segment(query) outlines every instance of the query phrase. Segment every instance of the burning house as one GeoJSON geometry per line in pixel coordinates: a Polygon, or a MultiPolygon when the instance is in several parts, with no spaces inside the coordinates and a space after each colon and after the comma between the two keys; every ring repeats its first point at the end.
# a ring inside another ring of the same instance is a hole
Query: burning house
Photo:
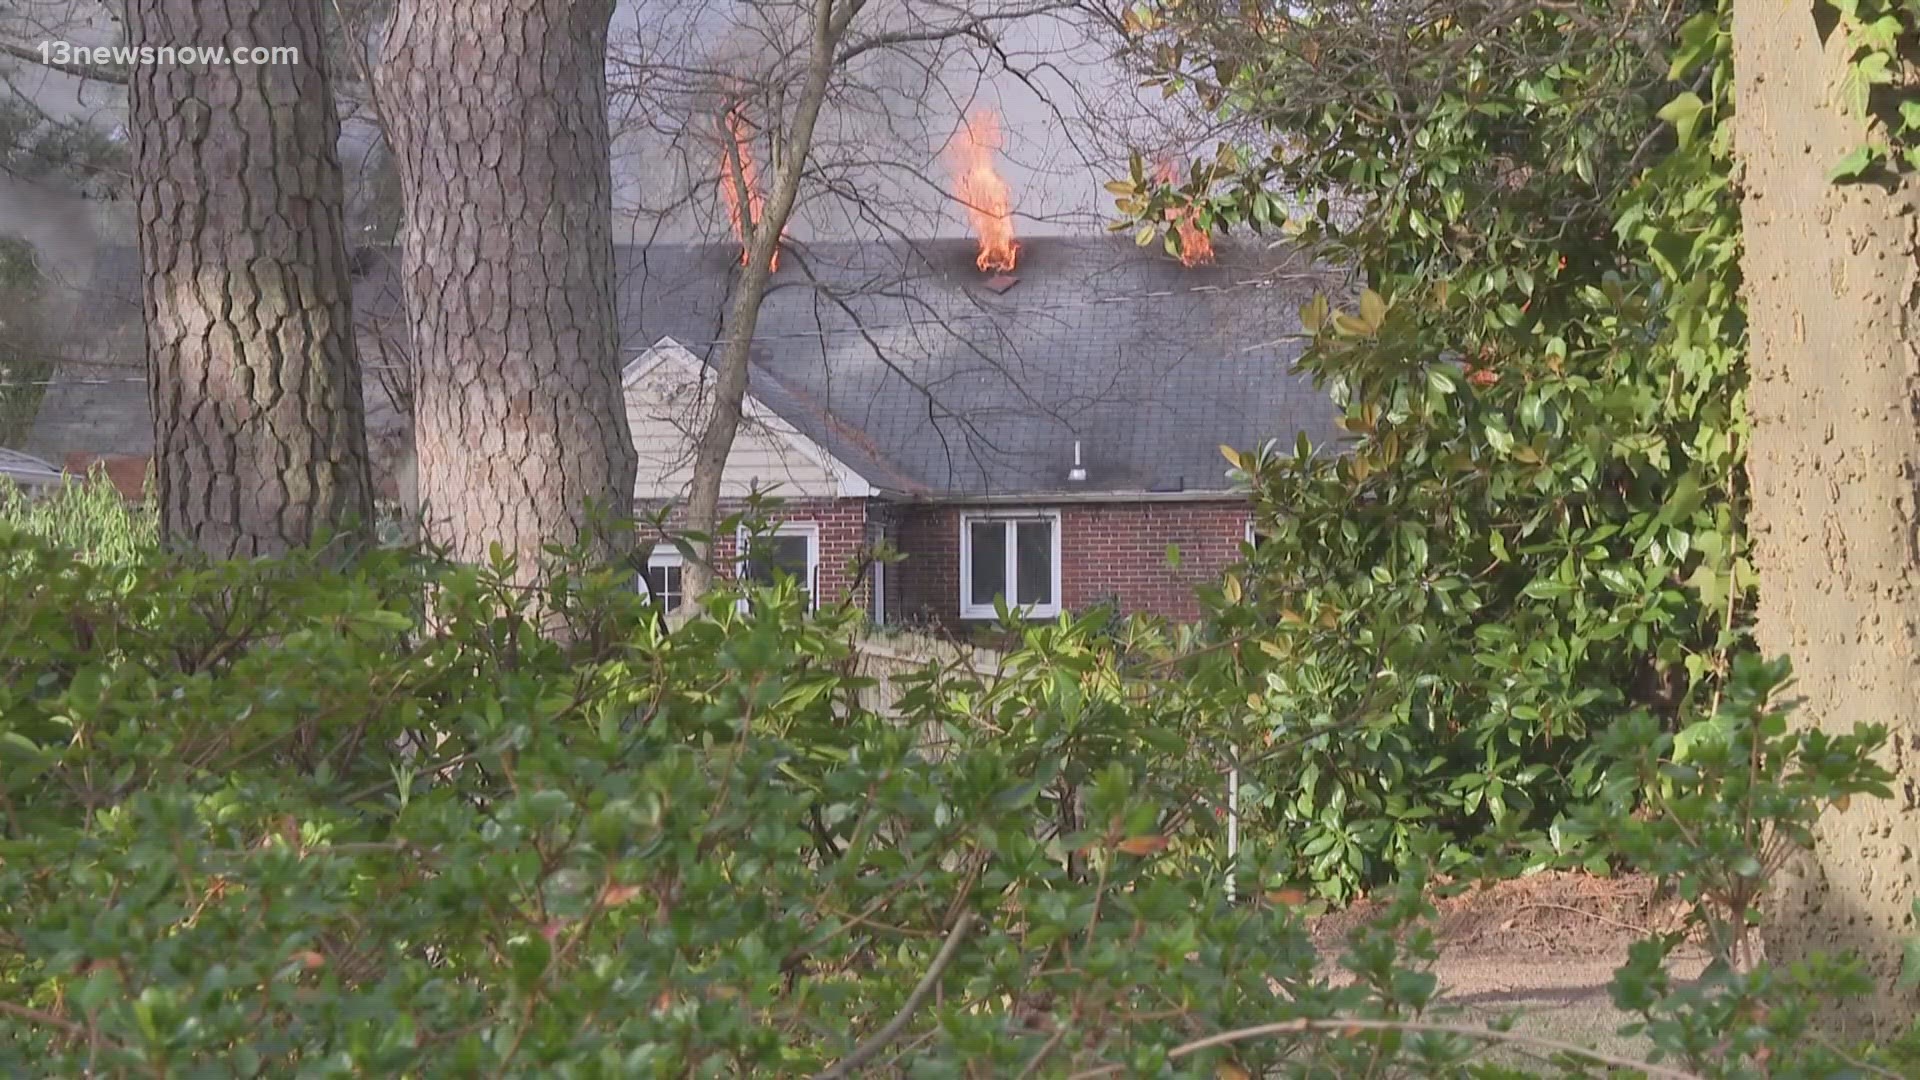
{"type": "MultiPolygon", "coordinates": [[[[782,498],[768,563],[797,577],[818,602],[858,601],[878,619],[957,627],[994,617],[997,599],[1039,618],[1102,603],[1182,620],[1199,614],[1194,591],[1239,558],[1250,533],[1250,503],[1231,481],[1218,447],[1337,440],[1336,409],[1292,364],[1304,344],[1296,313],[1308,297],[1334,283],[1303,254],[1283,246],[1215,240],[1179,214],[1180,259],[1114,236],[1016,235],[1013,197],[994,165],[1003,141],[994,115],[968,115],[945,151],[954,193],[974,236],[871,243],[783,240],[753,341],[745,421],[722,478],[723,510],[758,488],[782,498]],[[904,557],[860,573],[859,556],[883,543],[904,557]]],[[[704,422],[728,304],[767,198],[745,118],[732,110],[720,117],[718,176],[733,237],[727,242],[617,247],[615,253],[625,404],[640,463],[635,503],[646,507],[681,500],[691,478],[691,449],[704,422]]],[[[85,333],[89,364],[55,376],[28,448],[57,462],[139,462],[152,451],[145,380],[97,378],[103,364],[139,365],[139,262],[129,248],[102,252],[85,333]]],[[[404,364],[397,251],[362,251],[355,295],[378,476],[389,497],[408,502],[410,448],[397,380],[375,376],[404,364]]],[[[670,604],[679,599],[679,554],[663,544],[649,558],[648,584],[670,604]]],[[[716,542],[722,572],[735,565],[737,537],[716,542]]]]}

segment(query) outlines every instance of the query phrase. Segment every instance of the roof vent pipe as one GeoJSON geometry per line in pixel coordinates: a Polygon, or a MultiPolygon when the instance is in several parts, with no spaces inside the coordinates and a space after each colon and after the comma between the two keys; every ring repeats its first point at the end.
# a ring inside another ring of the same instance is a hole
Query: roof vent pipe
{"type": "Polygon", "coordinates": [[[1087,472],[1082,465],[1081,454],[1081,445],[1079,440],[1074,441],[1074,460],[1073,465],[1068,474],[1069,482],[1084,482],[1087,478],[1087,472]]]}

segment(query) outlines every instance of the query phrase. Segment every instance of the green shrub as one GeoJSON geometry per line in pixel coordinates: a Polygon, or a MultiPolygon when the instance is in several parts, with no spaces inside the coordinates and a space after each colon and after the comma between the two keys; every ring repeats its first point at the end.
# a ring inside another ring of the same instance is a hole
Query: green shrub
{"type": "MultiPolygon", "coordinates": [[[[7,1075],[800,1076],[846,1067],[916,1075],[1490,1076],[1484,1050],[1508,1037],[1452,1015],[1438,997],[1416,870],[1384,917],[1349,941],[1346,986],[1332,986],[1284,894],[1226,904],[1217,859],[1215,746],[1195,750],[1182,712],[1211,702],[1186,658],[1143,670],[1137,630],[1067,622],[1031,627],[996,678],[930,667],[909,682],[896,720],[863,711],[849,665],[858,616],[830,610],[811,618],[791,585],[756,593],[745,611],[725,589],[669,634],[623,574],[558,573],[538,609],[565,612],[575,632],[564,646],[535,633],[505,567],[453,568],[402,550],[377,550],[344,567],[295,558],[209,566],[151,556],[113,569],[13,531],[0,538],[0,1063],[7,1075]]],[[[1778,1041],[1775,1065],[1813,1059],[1778,1041]]]]}
{"type": "Polygon", "coordinates": [[[1539,828],[1593,792],[1572,780],[1596,733],[1641,708],[1672,726],[1715,694],[1747,640],[1752,580],[1744,532],[1744,312],[1739,303],[1739,209],[1730,188],[1730,44],[1721,4],[1693,0],[1657,8],[1596,4],[1530,9],[1499,20],[1501,48],[1487,47],[1481,13],[1443,20],[1340,4],[1280,23],[1259,7],[1147,2],[1135,16],[1142,61],[1169,85],[1229,114],[1238,140],[1170,184],[1136,176],[1116,184],[1120,207],[1151,235],[1191,208],[1208,227],[1279,233],[1362,280],[1349,296],[1314,297],[1300,313],[1310,337],[1298,366],[1335,400],[1345,445],[1237,447],[1227,453],[1252,490],[1264,536],[1246,571],[1216,603],[1219,638],[1258,634],[1242,663],[1254,702],[1231,722],[1247,747],[1339,722],[1346,733],[1320,739],[1306,762],[1249,767],[1243,805],[1274,862],[1334,898],[1379,885],[1430,827],[1446,832],[1445,865],[1463,868],[1482,847],[1539,828]]]}
{"type": "Polygon", "coordinates": [[[126,567],[151,552],[157,544],[157,515],[150,504],[129,504],[101,468],[96,470],[83,482],[69,482],[37,498],[31,498],[10,482],[0,477],[0,532],[15,530],[44,540],[87,562],[126,567]]]}
{"type": "MultiPolygon", "coordinates": [[[[900,1011],[946,941],[965,935],[896,1051],[1011,1074],[1044,1049],[1050,1061],[1149,1068],[1192,1032],[1287,1015],[1390,1008],[1376,989],[1328,990],[1290,913],[1223,905],[1202,850],[1160,840],[1185,778],[1162,767],[1181,741],[1140,704],[1098,686],[1102,657],[1074,647],[1075,627],[1040,633],[1042,648],[1078,668],[1027,664],[1001,685],[942,688],[932,676],[911,692],[950,738],[940,754],[922,751],[915,728],[862,712],[846,670],[848,619],[805,621],[793,592],[760,595],[747,615],[716,594],[704,618],[665,636],[624,581],[573,574],[552,598],[580,628],[569,647],[544,640],[514,614],[522,600],[493,570],[449,569],[393,550],[339,570],[301,560],[207,567],[140,561],[128,582],[17,534],[0,539],[0,792],[1,977],[0,1068],[11,1074],[799,1075],[826,1067],[900,1011]],[[1084,776],[1083,823],[1063,835],[1054,795],[1060,775],[1084,776]]],[[[1234,1053],[1252,1067],[1278,1054],[1272,1046],[1191,1054],[1202,1072],[1234,1053]]],[[[1416,1008],[1431,984],[1401,981],[1397,1008],[1416,1008]]]]}

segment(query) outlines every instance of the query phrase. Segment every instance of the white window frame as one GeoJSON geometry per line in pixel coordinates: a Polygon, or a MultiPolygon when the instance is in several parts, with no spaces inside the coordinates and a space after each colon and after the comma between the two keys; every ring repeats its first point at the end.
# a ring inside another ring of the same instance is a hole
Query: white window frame
{"type": "MultiPolygon", "coordinates": [[[[681,602],[684,603],[684,560],[678,549],[671,544],[663,543],[655,546],[650,553],[647,562],[647,569],[681,568],[683,573],[683,588],[681,602]]],[[[666,611],[674,610],[665,606],[664,598],[654,594],[650,584],[643,573],[640,581],[641,591],[651,599],[661,603],[661,610],[666,611]]]]}
{"type": "MultiPolygon", "coordinates": [[[[1002,511],[964,512],[960,515],[959,571],[960,587],[960,617],[964,619],[992,619],[998,617],[993,605],[971,604],[971,533],[974,523],[1004,521],[1010,533],[1014,523],[1044,521],[1051,525],[1051,603],[1026,605],[1016,609],[1022,617],[1031,619],[1056,617],[1062,612],[1062,557],[1064,542],[1060,510],[1027,509],[1002,511]]],[[[1005,580],[1014,595],[1018,596],[1017,563],[1017,546],[1014,536],[1009,535],[1006,547],[1005,580]]]]}
{"type": "MultiPolygon", "coordinates": [[[[809,610],[817,610],[821,600],[819,593],[820,534],[818,522],[794,521],[774,524],[760,534],[764,538],[787,536],[804,536],[807,540],[807,575],[806,588],[809,610]]],[[[744,583],[753,533],[743,525],[736,532],[735,580],[744,583]]]]}

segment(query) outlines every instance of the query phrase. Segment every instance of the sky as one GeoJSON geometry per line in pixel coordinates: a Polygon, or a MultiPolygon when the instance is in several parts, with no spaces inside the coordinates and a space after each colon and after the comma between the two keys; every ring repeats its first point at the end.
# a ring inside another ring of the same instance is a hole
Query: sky
{"type": "MultiPolygon", "coordinates": [[[[988,106],[1000,114],[1004,145],[997,164],[1013,195],[1017,232],[1028,235],[1102,232],[1113,201],[1100,185],[1124,171],[1124,149],[1106,131],[1118,123],[1150,142],[1166,114],[1157,94],[1143,95],[1107,56],[1112,44],[1065,20],[1047,16],[1009,24],[998,35],[1005,66],[983,66],[980,52],[949,47],[940,54],[870,54],[851,83],[857,90],[831,102],[820,123],[815,164],[825,177],[806,188],[789,233],[796,239],[961,236],[967,228],[943,152],[967,111],[988,106]]],[[[773,5],[765,0],[625,0],[614,20],[612,55],[616,240],[631,243],[715,240],[727,237],[727,221],[714,181],[718,142],[709,103],[646,73],[649,60],[661,68],[717,67],[790,82],[792,53],[764,40],[773,5]]],[[[27,183],[0,173],[0,228],[32,240],[52,276],[81,275],[95,245],[133,242],[125,205],[77,198],[61,186],[27,183]]],[[[0,56],[10,92],[24,93],[49,113],[115,129],[125,118],[122,92],[0,56]]],[[[75,42],[115,43],[120,31],[98,0],[9,0],[7,8],[44,26],[65,19],[59,35],[75,42]]],[[[861,18],[876,29],[914,17],[916,0],[873,0],[861,18]]],[[[343,159],[363,159],[368,129],[349,124],[342,138],[343,159]]],[[[0,30],[20,43],[26,25],[0,16],[0,30]]]]}

